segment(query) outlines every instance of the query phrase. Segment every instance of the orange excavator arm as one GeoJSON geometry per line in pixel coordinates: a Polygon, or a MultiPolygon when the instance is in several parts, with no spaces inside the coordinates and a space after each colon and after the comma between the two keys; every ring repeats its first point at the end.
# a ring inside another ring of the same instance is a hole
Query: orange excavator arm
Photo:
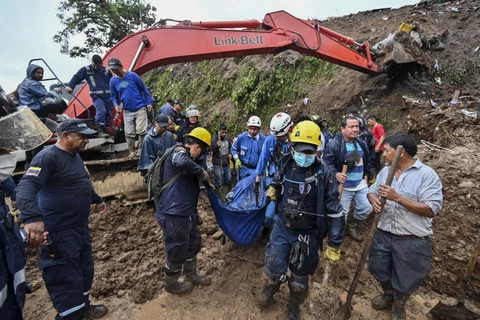
{"type": "MultiPolygon", "coordinates": [[[[371,75],[379,74],[383,72],[379,65],[372,61],[369,43],[359,44],[352,39],[339,34],[320,25],[317,21],[299,19],[282,10],[265,15],[262,23],[257,20],[212,22],[199,22],[183,21],[173,26],[157,25],[130,35],[125,38],[108,51],[104,57],[104,64],[112,57],[119,58],[128,70],[134,71],[140,75],[155,68],[168,64],[261,54],[272,54],[281,52],[289,49],[371,75]]],[[[89,108],[93,108],[87,85],[84,85],[77,94],[77,99],[72,99],[65,113],[71,117],[86,118],[86,110],[79,106],[79,100],[89,108]]]]}

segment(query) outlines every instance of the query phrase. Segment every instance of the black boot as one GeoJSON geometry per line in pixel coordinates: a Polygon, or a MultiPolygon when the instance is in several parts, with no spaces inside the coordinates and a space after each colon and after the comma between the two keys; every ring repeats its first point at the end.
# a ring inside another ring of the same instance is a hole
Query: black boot
{"type": "Polygon", "coordinates": [[[89,307],[88,307],[83,315],[83,319],[97,319],[102,317],[108,312],[108,308],[104,305],[89,305],[89,307]]]}
{"type": "Polygon", "coordinates": [[[353,239],[358,242],[363,241],[363,237],[358,233],[358,229],[357,228],[361,220],[353,219],[348,223],[348,230],[351,237],[353,239]]]}
{"type": "Polygon", "coordinates": [[[105,131],[104,126],[100,125],[98,125],[97,128],[97,133],[98,131],[97,136],[99,138],[108,138],[109,136],[105,131]]]}
{"type": "Polygon", "coordinates": [[[392,307],[393,301],[393,289],[390,281],[385,281],[387,282],[382,282],[380,283],[384,291],[384,293],[377,296],[372,299],[371,302],[372,308],[376,309],[377,310],[388,309],[392,307]]]}
{"type": "Polygon", "coordinates": [[[274,296],[279,290],[282,283],[280,280],[273,280],[267,279],[267,284],[263,287],[259,298],[257,302],[260,308],[263,308],[267,306],[272,300],[274,296]]]}
{"type": "Polygon", "coordinates": [[[287,320],[296,320],[300,319],[300,305],[303,304],[308,293],[308,275],[303,276],[299,276],[292,273],[291,277],[288,283],[290,291],[290,297],[287,305],[288,313],[287,320]]]}
{"type": "Polygon", "coordinates": [[[165,290],[168,292],[174,294],[185,294],[191,292],[193,288],[193,283],[188,281],[183,282],[179,282],[178,280],[180,275],[180,270],[175,272],[176,271],[170,271],[166,266],[165,269],[164,278],[165,290]]]}
{"type": "Polygon", "coordinates": [[[184,267],[184,271],[186,280],[198,285],[210,285],[211,281],[211,279],[207,277],[198,275],[197,272],[197,258],[194,258],[193,260],[185,262],[184,267]]]}
{"type": "Polygon", "coordinates": [[[391,319],[394,320],[404,320],[406,319],[406,315],[405,306],[407,301],[408,301],[410,294],[407,294],[394,290],[393,294],[394,302],[393,300],[392,311],[392,315],[391,319]]]}

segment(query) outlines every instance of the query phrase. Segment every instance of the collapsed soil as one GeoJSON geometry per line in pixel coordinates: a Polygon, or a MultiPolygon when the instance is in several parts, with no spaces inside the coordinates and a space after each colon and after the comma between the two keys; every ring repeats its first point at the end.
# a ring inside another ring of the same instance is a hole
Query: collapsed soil
{"type": "MultiPolygon", "coordinates": [[[[479,123],[477,119],[466,115],[462,110],[474,111],[480,107],[480,50],[474,51],[480,44],[480,1],[461,1],[438,4],[431,2],[397,9],[367,12],[331,19],[323,24],[335,31],[374,43],[382,39],[402,22],[417,24],[425,37],[437,36],[445,50],[426,50],[431,67],[436,60],[442,68],[441,81],[435,80],[431,71],[392,85],[386,76],[372,78],[351,70],[341,69],[334,79],[324,83],[309,94],[310,103],[304,108],[299,101],[294,105],[276,110],[290,112],[294,118],[302,114],[314,112],[328,118],[330,125],[335,124],[347,104],[354,103],[365,114],[374,114],[390,121],[387,125],[387,135],[397,131],[405,131],[415,136],[419,143],[419,158],[438,172],[444,186],[444,204],[441,213],[433,219],[433,264],[430,276],[407,303],[408,319],[428,319],[428,311],[439,300],[454,304],[467,263],[478,235],[480,198],[479,183],[480,168],[478,136],[479,123]],[[461,105],[447,105],[456,89],[461,91],[461,105]],[[423,144],[422,139],[448,149],[430,149],[423,144]],[[437,108],[431,107],[430,97],[438,104],[437,108]]],[[[117,201],[110,204],[110,212],[103,215],[93,210],[90,222],[92,233],[96,274],[91,294],[95,301],[104,302],[110,306],[109,319],[285,319],[288,288],[284,285],[269,308],[261,312],[255,305],[255,295],[263,284],[263,258],[266,244],[258,243],[250,247],[239,247],[215,237],[218,228],[207,198],[203,194],[198,208],[205,222],[200,228],[202,235],[202,247],[199,257],[200,271],[213,278],[213,284],[207,287],[197,288],[186,296],[168,295],[163,288],[163,267],[165,260],[162,232],[154,218],[154,208],[144,204],[128,207],[117,201]]],[[[303,319],[330,319],[344,300],[362,249],[362,243],[353,242],[347,235],[342,246],[342,260],[333,267],[328,287],[321,287],[324,267],[323,258],[311,282],[310,294],[302,308],[303,319]]],[[[372,310],[368,301],[381,290],[375,280],[364,270],[354,300],[353,319],[389,319],[389,313],[372,310]]],[[[25,312],[26,319],[52,319],[55,314],[46,290],[43,288],[28,296],[25,312]]],[[[467,295],[467,306],[475,311],[480,305],[480,273],[476,266],[467,295]]],[[[27,271],[27,280],[40,277],[34,251],[31,255],[27,271]]],[[[229,100],[218,103],[218,112],[233,108],[229,100]]],[[[362,234],[366,234],[371,222],[371,218],[359,228],[362,234]]],[[[256,57],[261,65],[266,61],[256,57]]]]}

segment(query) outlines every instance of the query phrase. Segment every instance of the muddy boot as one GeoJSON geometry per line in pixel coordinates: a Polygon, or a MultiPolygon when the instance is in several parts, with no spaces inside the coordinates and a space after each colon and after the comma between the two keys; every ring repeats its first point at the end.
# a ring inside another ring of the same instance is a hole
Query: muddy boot
{"type": "Polygon", "coordinates": [[[287,320],[296,320],[300,319],[300,305],[303,304],[308,293],[308,275],[303,276],[299,276],[292,273],[290,278],[288,284],[290,291],[290,297],[287,304],[288,313],[287,320]]]}
{"type": "Polygon", "coordinates": [[[89,306],[83,315],[83,319],[97,319],[102,317],[108,312],[108,308],[104,305],[89,305],[89,306]]]}
{"type": "Polygon", "coordinates": [[[97,138],[108,138],[109,136],[105,131],[103,126],[99,125],[97,127],[97,138]]]}
{"type": "Polygon", "coordinates": [[[363,237],[358,233],[358,229],[357,228],[359,224],[361,221],[356,219],[352,219],[349,223],[348,226],[348,230],[351,238],[358,242],[363,241],[363,237]]]}
{"type": "Polygon", "coordinates": [[[129,155],[131,158],[135,157],[135,138],[130,137],[126,137],[127,146],[129,155]]]}
{"type": "Polygon", "coordinates": [[[405,305],[408,300],[410,295],[394,290],[393,297],[394,299],[392,307],[391,318],[393,320],[405,320],[406,316],[405,305]]]}
{"type": "Polygon", "coordinates": [[[171,271],[166,267],[165,266],[164,279],[165,289],[168,293],[175,294],[179,294],[179,295],[188,293],[192,291],[193,289],[193,283],[188,281],[183,282],[179,282],[178,280],[180,275],[180,270],[175,272],[176,271],[171,271]]]}
{"type": "Polygon", "coordinates": [[[139,135],[138,138],[138,147],[136,155],[139,156],[140,156],[142,147],[143,145],[143,143],[145,135],[139,135]]]}
{"type": "Polygon", "coordinates": [[[184,267],[184,271],[186,280],[190,282],[192,282],[197,285],[210,285],[211,283],[211,279],[207,277],[198,275],[197,272],[197,258],[194,258],[193,260],[185,262],[184,267]]]}
{"type": "Polygon", "coordinates": [[[280,280],[272,280],[268,279],[266,285],[262,288],[261,293],[258,298],[257,305],[262,309],[266,307],[272,300],[274,296],[279,290],[282,283],[280,280]]]}
{"type": "Polygon", "coordinates": [[[392,307],[393,301],[393,289],[390,281],[385,281],[387,282],[382,282],[380,283],[384,291],[384,293],[377,296],[372,299],[371,302],[372,308],[379,310],[388,309],[392,307]]]}

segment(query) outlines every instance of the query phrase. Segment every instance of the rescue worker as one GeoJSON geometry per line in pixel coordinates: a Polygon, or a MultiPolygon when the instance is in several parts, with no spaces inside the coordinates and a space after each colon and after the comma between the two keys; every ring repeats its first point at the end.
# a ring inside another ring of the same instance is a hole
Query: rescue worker
{"type": "MultiPolygon", "coordinates": [[[[290,153],[290,143],[289,138],[293,125],[291,118],[288,114],[281,112],[273,116],[270,123],[270,135],[266,137],[265,141],[262,147],[261,154],[255,171],[256,177],[255,191],[258,196],[260,194],[259,189],[262,176],[265,176],[265,172],[268,166],[266,181],[266,186],[269,186],[276,171],[276,168],[282,156],[290,153]]],[[[268,229],[272,226],[276,203],[273,201],[266,207],[264,226],[264,235],[266,234],[268,229]]]]}
{"type": "Polygon", "coordinates": [[[185,120],[183,114],[182,116],[182,111],[184,104],[182,100],[180,99],[175,99],[174,101],[173,108],[168,115],[174,119],[175,124],[181,127],[185,126],[185,120]]]}
{"type": "MultiPolygon", "coordinates": [[[[303,121],[311,121],[317,124],[321,130],[320,122],[319,122],[321,118],[318,115],[310,114],[311,115],[301,116],[298,121],[300,122],[303,121]]],[[[322,145],[318,146],[316,154],[318,160],[319,159],[320,160],[325,146],[326,144],[326,140],[324,135],[322,131],[321,134],[321,144],[322,145]]]]}
{"type": "Polygon", "coordinates": [[[98,133],[98,137],[107,138],[109,134],[107,134],[112,112],[113,104],[110,95],[110,91],[109,82],[113,75],[111,71],[103,66],[103,61],[101,57],[96,54],[92,56],[91,64],[90,64],[79,69],[76,74],[72,77],[67,87],[66,88],[67,92],[72,93],[75,87],[85,79],[88,84],[91,97],[96,110],[95,119],[96,126],[98,133]]]}
{"type": "Polygon", "coordinates": [[[266,196],[277,203],[278,209],[269,243],[266,247],[264,272],[268,279],[260,294],[259,303],[261,307],[266,306],[280,289],[281,284],[288,280],[290,295],[287,306],[289,320],[299,319],[300,305],[304,303],[309,287],[309,275],[313,275],[319,262],[318,250],[322,248],[322,240],[328,235],[328,244],[324,256],[332,262],[337,262],[340,258],[340,246],[343,241],[343,230],[345,222],[342,212],[342,207],[338,199],[338,185],[334,178],[334,173],[322,162],[317,159],[315,153],[320,142],[320,129],[313,121],[302,121],[295,126],[290,137],[292,145],[290,153],[281,158],[271,185],[266,196]],[[290,268],[290,277],[286,276],[290,268]]]}
{"type": "Polygon", "coordinates": [[[116,112],[121,112],[122,108],[124,109],[124,116],[125,134],[127,145],[129,152],[129,157],[134,157],[140,154],[141,150],[135,151],[135,136],[138,135],[138,148],[140,149],[143,144],[143,141],[148,129],[148,118],[147,111],[152,110],[152,98],[141,78],[134,72],[124,70],[121,61],[117,58],[111,58],[108,62],[109,67],[115,75],[110,80],[110,84],[111,98],[116,109],[116,112]],[[123,105],[121,108],[120,101],[123,105]]]}
{"type": "Polygon", "coordinates": [[[189,134],[194,128],[201,127],[200,123],[199,122],[199,118],[200,114],[198,110],[194,109],[193,109],[186,111],[186,115],[187,119],[184,126],[180,127],[178,131],[178,136],[176,141],[180,143],[184,144],[185,140],[185,135],[189,134]]]}
{"type": "Polygon", "coordinates": [[[166,104],[161,107],[160,108],[159,113],[163,114],[167,116],[168,116],[173,109],[173,107],[174,101],[171,99],[167,99],[166,104]]]}
{"type": "Polygon", "coordinates": [[[263,134],[260,133],[261,121],[259,117],[255,116],[251,116],[247,123],[247,131],[239,135],[234,142],[232,146],[232,155],[235,161],[235,167],[240,181],[241,180],[248,176],[255,174],[256,167],[259,160],[262,148],[266,138],[263,134]]]}
{"type": "Polygon", "coordinates": [[[178,131],[180,128],[174,121],[174,120],[172,117],[168,116],[168,125],[167,130],[172,133],[173,136],[175,140],[176,141],[178,137],[178,131]]]}
{"type": "Polygon", "coordinates": [[[431,269],[432,245],[430,237],[432,233],[432,218],[441,211],[443,199],[441,180],[435,171],[415,157],[417,152],[417,144],[412,137],[404,133],[398,133],[386,138],[384,148],[384,158],[387,166],[383,168],[377,176],[376,182],[371,186],[368,192],[368,199],[377,214],[380,210],[380,197],[387,199],[372,243],[369,256],[368,270],[380,283],[385,292],[372,299],[372,307],[376,309],[391,309],[393,320],[405,320],[405,305],[410,295],[417,290],[423,280],[427,278],[431,269]],[[400,144],[404,147],[398,163],[398,167],[391,186],[385,184],[396,149],[400,144]]]}
{"type": "Polygon", "coordinates": [[[205,128],[195,128],[191,133],[186,135],[185,145],[178,145],[165,159],[162,178],[164,189],[157,204],[156,218],[164,233],[165,250],[167,254],[164,274],[165,290],[173,294],[184,294],[190,292],[193,288],[193,284],[202,285],[210,285],[210,279],[197,274],[197,256],[201,246],[201,237],[198,230],[197,221],[197,206],[200,190],[199,181],[206,181],[209,176],[205,168],[206,154],[210,148],[211,135],[205,128]],[[185,282],[178,282],[183,265],[185,282]],[[180,200],[178,195],[182,195],[180,200]]]}
{"type": "Polygon", "coordinates": [[[220,189],[224,184],[227,188],[226,193],[230,192],[231,182],[231,175],[229,163],[232,157],[231,150],[232,143],[231,139],[227,137],[227,128],[225,124],[221,124],[217,133],[213,137],[211,142],[212,148],[212,162],[214,170],[214,184],[215,190],[220,189]]]}
{"type": "Polygon", "coordinates": [[[358,232],[357,228],[360,223],[366,219],[372,210],[372,207],[367,199],[367,190],[368,192],[367,178],[370,174],[368,163],[370,158],[370,154],[366,144],[363,140],[358,137],[359,127],[359,121],[356,117],[348,116],[341,120],[341,132],[324,148],[323,160],[335,174],[336,180],[344,185],[341,202],[346,221],[353,200],[355,206],[352,219],[348,224],[348,230],[351,237],[357,241],[362,241],[363,237],[358,232]],[[345,163],[348,167],[346,174],[342,174],[342,168],[345,163]]]}
{"type": "Polygon", "coordinates": [[[101,197],[94,191],[88,174],[79,153],[84,151],[90,135],[97,133],[90,129],[82,119],[69,119],[63,121],[57,128],[58,141],[52,147],[42,150],[33,160],[16,189],[17,203],[21,213],[20,219],[24,221],[27,240],[32,247],[42,245],[43,231],[48,232],[48,244],[41,247],[39,265],[52,302],[57,312],[56,319],[65,319],[98,318],[106,314],[108,310],[104,305],[90,305],[89,294],[93,282],[94,268],[90,233],[88,222],[91,203],[97,204],[102,214],[107,211],[107,206],[101,197]]]}
{"type": "Polygon", "coordinates": [[[155,119],[155,125],[148,132],[144,140],[138,164],[137,170],[140,171],[142,176],[144,176],[153,163],[157,159],[159,152],[162,154],[169,148],[175,145],[175,140],[172,133],[167,130],[168,124],[168,117],[160,113],[155,119]]]}

